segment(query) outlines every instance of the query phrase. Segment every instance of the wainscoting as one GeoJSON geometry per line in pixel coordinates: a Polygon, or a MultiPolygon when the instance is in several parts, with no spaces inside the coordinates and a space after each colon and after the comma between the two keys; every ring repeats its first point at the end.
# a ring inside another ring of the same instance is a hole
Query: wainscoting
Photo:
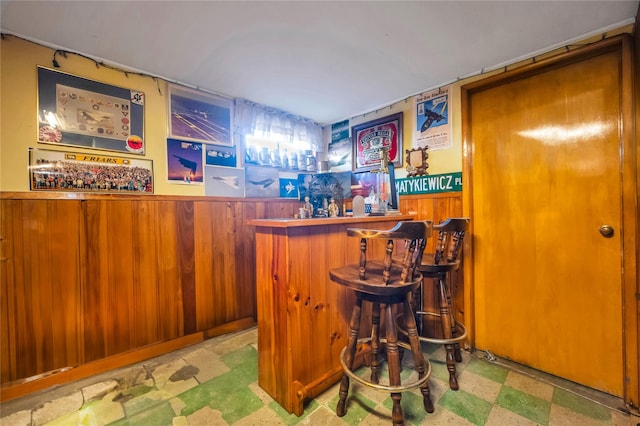
{"type": "MultiPolygon", "coordinates": [[[[292,217],[299,207],[298,200],[200,197],[27,193],[4,193],[0,200],[1,235],[0,272],[1,285],[0,352],[2,385],[0,401],[13,399],[56,384],[68,382],[163,354],[221,334],[248,328],[256,324],[255,253],[255,229],[246,225],[248,219],[292,217]]],[[[404,212],[415,212],[416,218],[439,221],[462,212],[460,193],[400,197],[400,209],[404,212]]],[[[456,298],[463,297],[459,288],[456,298]]]]}

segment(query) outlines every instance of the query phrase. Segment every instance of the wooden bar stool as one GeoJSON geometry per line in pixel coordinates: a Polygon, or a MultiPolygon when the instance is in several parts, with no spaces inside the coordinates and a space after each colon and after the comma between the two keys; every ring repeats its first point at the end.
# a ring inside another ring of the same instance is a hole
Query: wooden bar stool
{"type": "Polygon", "coordinates": [[[348,236],[360,237],[360,263],[333,269],[329,272],[331,280],[354,291],[356,296],[356,301],[349,324],[349,333],[346,346],[341,353],[340,359],[344,372],[340,386],[339,399],[335,413],[340,417],[345,416],[347,409],[346,404],[349,388],[350,378],[375,389],[390,392],[393,401],[392,418],[394,426],[404,424],[403,412],[400,404],[402,392],[419,387],[423,396],[423,404],[426,411],[432,413],[434,408],[431,400],[428,382],[431,372],[431,366],[422,353],[414,314],[411,305],[412,294],[422,283],[422,274],[418,271],[427,239],[432,231],[432,223],[428,221],[401,221],[393,228],[385,231],[365,229],[347,229],[348,236]],[[371,376],[369,381],[354,374],[353,366],[358,343],[371,343],[371,376]],[[411,351],[418,379],[406,384],[401,383],[399,346],[411,351]],[[358,340],[363,302],[372,303],[372,313],[371,336],[358,340]],[[386,239],[386,247],[384,260],[367,260],[367,244],[372,239],[386,239]],[[389,385],[380,385],[378,352],[381,343],[385,346],[389,375],[389,385]],[[405,319],[409,344],[398,341],[396,311],[398,307],[402,308],[405,319]],[[402,257],[394,256],[395,240],[404,240],[402,257]],[[379,338],[381,311],[384,324],[386,338],[379,338]]]}
{"type": "Polygon", "coordinates": [[[421,334],[419,340],[444,345],[446,350],[446,361],[449,374],[449,385],[452,390],[458,390],[459,386],[456,376],[456,362],[462,362],[460,342],[466,338],[467,332],[463,324],[456,320],[452,300],[451,290],[447,280],[447,275],[451,272],[457,270],[460,265],[460,252],[465,234],[469,228],[470,218],[450,218],[439,224],[432,227],[437,236],[435,251],[431,253],[425,253],[419,268],[425,279],[423,286],[426,284],[426,278],[431,278],[437,289],[439,308],[439,312],[426,311],[422,305],[424,286],[420,290],[420,295],[416,298],[419,304],[415,309],[416,316],[427,315],[438,317],[441,325],[443,338],[426,337],[421,334]]]}

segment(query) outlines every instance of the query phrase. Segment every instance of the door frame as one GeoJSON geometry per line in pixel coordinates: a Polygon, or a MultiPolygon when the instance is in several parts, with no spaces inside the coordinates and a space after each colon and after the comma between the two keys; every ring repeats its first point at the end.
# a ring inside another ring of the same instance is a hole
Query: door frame
{"type": "Polygon", "coordinates": [[[640,143],[635,137],[633,45],[630,35],[625,34],[597,42],[593,44],[540,60],[535,60],[525,65],[461,86],[461,96],[463,151],[463,174],[465,181],[462,193],[463,215],[471,218],[470,231],[471,238],[465,239],[464,298],[464,309],[467,322],[469,344],[472,350],[475,349],[475,306],[474,283],[473,238],[473,153],[476,148],[471,133],[472,114],[470,110],[471,98],[475,93],[531,76],[542,73],[612,51],[619,51],[621,55],[621,97],[622,133],[620,137],[622,207],[623,244],[622,303],[621,321],[623,328],[623,341],[625,345],[623,355],[623,398],[628,407],[638,408],[640,396],[640,354],[639,350],[640,330],[639,322],[640,314],[640,289],[638,285],[638,271],[640,263],[638,256],[638,243],[640,236],[638,225],[638,205],[640,162],[637,155],[640,143]]]}

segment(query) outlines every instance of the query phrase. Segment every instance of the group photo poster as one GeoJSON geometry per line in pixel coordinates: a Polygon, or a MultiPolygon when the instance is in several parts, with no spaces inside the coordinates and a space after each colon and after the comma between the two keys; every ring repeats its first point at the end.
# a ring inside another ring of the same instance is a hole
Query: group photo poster
{"type": "Polygon", "coordinates": [[[29,167],[30,189],[34,191],[96,192],[111,193],[153,193],[153,160],[109,156],[97,154],[90,154],[77,152],[39,149],[29,148],[29,167]]]}
{"type": "Polygon", "coordinates": [[[428,147],[430,151],[448,148],[453,146],[449,116],[449,106],[450,86],[437,89],[415,96],[416,126],[413,148],[423,148],[428,147]]]}

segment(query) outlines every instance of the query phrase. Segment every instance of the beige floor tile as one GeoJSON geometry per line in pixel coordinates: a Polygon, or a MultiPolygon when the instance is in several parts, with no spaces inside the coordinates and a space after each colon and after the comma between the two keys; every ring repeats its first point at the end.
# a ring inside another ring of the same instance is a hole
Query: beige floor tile
{"type": "Polygon", "coordinates": [[[198,372],[195,376],[199,383],[203,383],[229,371],[229,369],[220,358],[211,348],[207,349],[202,348],[194,351],[184,356],[183,360],[187,363],[197,368],[198,372]]]}
{"type": "Polygon", "coordinates": [[[554,388],[552,385],[539,381],[534,378],[514,371],[510,371],[504,384],[537,397],[546,401],[551,401],[553,394],[554,388]]]}
{"type": "Polygon", "coordinates": [[[494,406],[491,411],[484,426],[535,426],[538,424],[537,423],[499,406],[494,406]]]}
{"type": "Polygon", "coordinates": [[[118,386],[118,382],[115,380],[109,380],[101,382],[82,388],[83,399],[85,404],[95,399],[103,398],[107,394],[113,391],[118,386]]]}
{"type": "Polygon", "coordinates": [[[188,420],[187,420],[186,416],[180,416],[172,419],[172,426],[189,426],[188,420]]]}
{"type": "Polygon", "coordinates": [[[640,425],[640,416],[634,416],[626,415],[616,411],[612,412],[611,426],[635,426],[640,425]]]}
{"type": "Polygon", "coordinates": [[[347,423],[341,418],[336,415],[334,411],[325,406],[320,406],[307,417],[298,424],[303,425],[310,425],[343,426],[347,423]]]}
{"type": "Polygon", "coordinates": [[[0,421],[0,425],[25,426],[31,426],[32,422],[31,410],[23,410],[11,414],[1,418],[0,421]]]}
{"type": "Polygon", "coordinates": [[[466,392],[474,395],[484,400],[493,404],[496,400],[502,386],[501,384],[472,372],[465,370],[460,373],[458,377],[458,381],[460,389],[466,392]]]}
{"type": "Polygon", "coordinates": [[[552,404],[549,417],[549,426],[573,426],[577,425],[584,426],[598,426],[611,424],[607,421],[607,422],[597,420],[572,411],[566,408],[553,404],[552,404]]]}
{"type": "Polygon", "coordinates": [[[224,426],[228,424],[224,419],[219,411],[211,409],[210,407],[206,406],[197,411],[192,414],[187,416],[188,424],[190,426],[224,426]]]}
{"type": "Polygon", "coordinates": [[[269,426],[284,425],[285,423],[273,410],[266,406],[265,406],[250,415],[243,418],[232,424],[235,426],[269,426]]]}
{"type": "Polygon", "coordinates": [[[32,421],[34,426],[37,426],[45,424],[59,417],[76,412],[82,407],[84,400],[81,392],[77,391],[69,395],[61,397],[43,404],[32,412],[32,421]]]}
{"type": "Polygon", "coordinates": [[[469,426],[473,425],[472,423],[463,418],[458,416],[454,413],[447,410],[442,407],[436,406],[434,413],[428,414],[425,420],[425,424],[432,426],[469,426]]]}
{"type": "MultiPolygon", "coordinates": [[[[169,403],[172,408],[172,409],[176,416],[180,416],[182,412],[182,410],[188,405],[181,399],[176,397],[171,399],[170,398],[169,403]]],[[[186,422],[186,417],[185,420],[186,422]]]]}

